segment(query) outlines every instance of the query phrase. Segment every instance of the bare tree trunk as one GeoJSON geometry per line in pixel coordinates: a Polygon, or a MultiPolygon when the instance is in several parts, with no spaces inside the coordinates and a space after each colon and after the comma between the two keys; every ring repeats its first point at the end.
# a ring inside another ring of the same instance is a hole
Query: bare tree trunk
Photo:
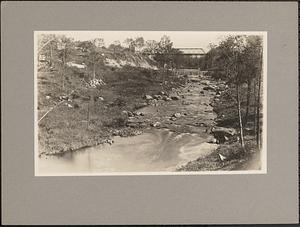
{"type": "Polygon", "coordinates": [[[240,133],[240,142],[243,152],[245,148],[244,139],[243,130],[243,126],[241,112],[241,106],[240,101],[239,86],[240,86],[237,82],[236,86],[237,98],[238,115],[239,119],[240,133]]]}
{"type": "Polygon", "coordinates": [[[65,71],[65,67],[63,64],[62,73],[62,89],[64,89],[64,79],[65,75],[64,77],[65,71]]]}
{"type": "Polygon", "coordinates": [[[200,77],[200,57],[198,60],[198,77],[200,77]]]}
{"type": "Polygon", "coordinates": [[[256,122],[257,118],[256,113],[256,107],[257,109],[256,103],[257,99],[256,95],[257,91],[256,86],[257,83],[256,78],[253,83],[253,99],[255,104],[254,105],[253,111],[254,119],[254,123],[253,121],[254,125],[254,135],[256,135],[257,131],[257,126],[256,128],[257,123],[256,122]]]}
{"type": "Polygon", "coordinates": [[[51,68],[52,65],[53,51],[52,45],[51,43],[50,46],[50,59],[49,64],[51,68]]]}
{"type": "Polygon", "coordinates": [[[247,96],[246,111],[244,121],[244,125],[247,125],[248,121],[249,113],[250,106],[250,102],[251,86],[251,79],[248,79],[247,82],[247,96]]]}
{"type": "Polygon", "coordinates": [[[90,100],[88,103],[87,116],[87,130],[89,128],[90,114],[90,100]]]}
{"type": "Polygon", "coordinates": [[[261,94],[261,72],[259,75],[258,82],[258,86],[257,101],[256,118],[256,140],[258,148],[260,149],[260,141],[261,143],[260,134],[260,108],[261,96],[260,98],[261,94]]]}
{"type": "Polygon", "coordinates": [[[260,64],[260,71],[258,75],[258,84],[257,101],[256,118],[256,140],[258,149],[260,149],[261,145],[261,139],[260,134],[261,129],[260,124],[260,117],[261,95],[261,83],[263,70],[262,67],[262,51],[260,54],[261,59],[260,64]]]}
{"type": "Polygon", "coordinates": [[[64,90],[64,86],[65,80],[64,82],[65,78],[65,70],[66,66],[65,68],[66,62],[66,47],[64,50],[63,58],[63,62],[62,77],[62,87],[64,90]]]}
{"type": "Polygon", "coordinates": [[[93,78],[95,81],[95,56],[93,56],[93,78]]]}
{"type": "Polygon", "coordinates": [[[162,84],[162,88],[164,91],[165,85],[165,81],[166,67],[165,58],[164,56],[163,65],[163,71],[162,84]]]}

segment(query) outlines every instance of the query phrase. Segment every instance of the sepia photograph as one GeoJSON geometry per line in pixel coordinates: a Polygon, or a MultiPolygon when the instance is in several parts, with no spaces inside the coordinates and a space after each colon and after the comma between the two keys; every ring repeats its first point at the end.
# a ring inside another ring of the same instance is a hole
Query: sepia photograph
{"type": "Polygon", "coordinates": [[[225,174],[259,174],[267,172],[266,124],[267,58],[267,32],[257,31],[35,31],[34,35],[35,155],[35,176],[148,175],[225,174]]]}

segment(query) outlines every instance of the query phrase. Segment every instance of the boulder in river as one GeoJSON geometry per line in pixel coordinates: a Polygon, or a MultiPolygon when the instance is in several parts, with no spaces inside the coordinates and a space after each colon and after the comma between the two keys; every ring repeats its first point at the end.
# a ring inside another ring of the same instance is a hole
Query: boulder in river
{"type": "Polygon", "coordinates": [[[105,142],[111,145],[115,142],[111,139],[107,139],[105,142]]]}
{"type": "Polygon", "coordinates": [[[163,99],[162,98],[162,96],[160,95],[154,95],[153,98],[157,100],[163,99]]]}
{"type": "Polygon", "coordinates": [[[217,127],[213,127],[212,129],[212,133],[216,135],[231,136],[233,136],[237,134],[236,130],[233,128],[217,127]]]}
{"type": "Polygon", "coordinates": [[[158,127],[162,124],[159,122],[154,122],[150,124],[150,126],[154,127],[158,127]]]}
{"type": "Polygon", "coordinates": [[[177,95],[172,95],[170,98],[173,100],[179,100],[181,98],[177,95]]]}
{"type": "Polygon", "coordinates": [[[181,117],[181,114],[180,113],[176,113],[172,115],[174,116],[173,117],[177,118],[181,117]]]}
{"type": "Polygon", "coordinates": [[[147,100],[152,100],[154,98],[150,95],[146,95],[143,97],[147,100]]]}
{"type": "Polygon", "coordinates": [[[208,86],[210,82],[207,80],[203,80],[203,82],[202,80],[200,84],[207,86],[208,86]]]}
{"type": "Polygon", "coordinates": [[[215,143],[213,144],[217,143],[217,139],[215,138],[209,138],[207,142],[208,143],[215,143]]]}
{"type": "Polygon", "coordinates": [[[129,117],[133,117],[134,115],[131,111],[127,111],[125,110],[121,112],[129,117]]]}
{"type": "Polygon", "coordinates": [[[163,100],[166,101],[171,101],[172,99],[171,98],[167,96],[163,96],[163,100]]]}
{"type": "Polygon", "coordinates": [[[146,102],[143,102],[142,104],[141,102],[139,106],[141,107],[144,107],[148,105],[146,102]]]}
{"type": "Polygon", "coordinates": [[[216,91],[216,89],[211,86],[207,86],[203,88],[203,90],[212,91],[216,91]]]}
{"type": "Polygon", "coordinates": [[[144,116],[144,113],[142,112],[135,112],[134,114],[137,116],[144,116]]]}

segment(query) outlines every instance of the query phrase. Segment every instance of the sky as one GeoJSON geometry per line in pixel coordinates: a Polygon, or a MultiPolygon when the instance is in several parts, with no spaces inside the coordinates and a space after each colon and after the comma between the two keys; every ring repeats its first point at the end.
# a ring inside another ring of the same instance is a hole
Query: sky
{"type": "Polygon", "coordinates": [[[123,41],[127,38],[134,38],[142,36],[146,40],[154,40],[159,41],[162,36],[165,35],[169,36],[175,48],[191,47],[202,48],[208,52],[210,43],[217,44],[223,39],[227,36],[231,34],[261,34],[261,32],[223,32],[201,31],[38,31],[38,33],[65,34],[68,37],[73,38],[80,41],[91,40],[95,38],[104,38],[105,46],[109,45],[118,39],[123,45],[123,41]]]}

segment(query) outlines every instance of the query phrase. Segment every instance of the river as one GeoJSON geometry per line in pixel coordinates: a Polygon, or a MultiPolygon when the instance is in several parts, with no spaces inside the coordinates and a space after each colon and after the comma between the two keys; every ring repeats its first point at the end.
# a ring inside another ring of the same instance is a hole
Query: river
{"type": "Polygon", "coordinates": [[[170,172],[175,171],[177,167],[197,158],[203,155],[206,155],[216,149],[217,145],[208,143],[197,134],[184,133],[178,134],[165,129],[152,129],[140,135],[132,137],[115,137],[113,145],[105,144],[79,150],[75,152],[70,152],[60,156],[45,156],[39,159],[38,165],[39,175],[46,175],[65,174],[69,175],[84,174],[92,174],[124,172],[156,172],[165,171],[170,172]]]}

